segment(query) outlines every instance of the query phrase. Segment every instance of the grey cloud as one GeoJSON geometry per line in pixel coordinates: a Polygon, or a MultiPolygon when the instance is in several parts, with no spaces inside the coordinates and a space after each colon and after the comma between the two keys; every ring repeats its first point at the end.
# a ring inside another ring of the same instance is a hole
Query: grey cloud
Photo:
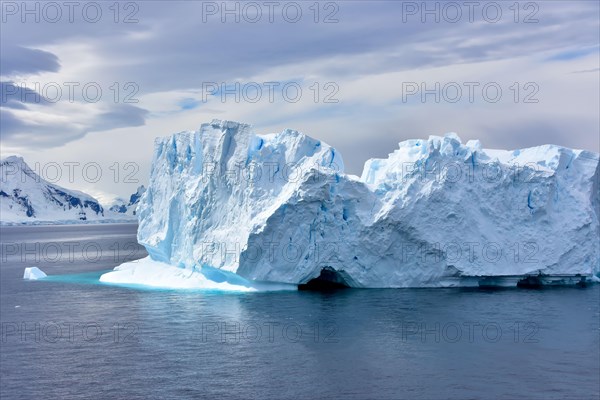
{"type": "Polygon", "coordinates": [[[3,141],[7,139],[20,130],[25,128],[25,124],[20,120],[13,115],[13,113],[8,110],[0,108],[0,137],[3,141]]]}
{"type": "Polygon", "coordinates": [[[44,125],[34,124],[16,117],[14,113],[8,108],[0,108],[2,119],[0,126],[0,136],[4,142],[9,142],[14,146],[24,146],[30,149],[37,148],[45,149],[64,145],[70,141],[79,139],[91,132],[100,132],[118,128],[133,127],[144,125],[148,111],[139,107],[128,105],[114,105],[106,111],[84,121],[73,121],[69,123],[49,122],[44,125]]]}
{"type": "Polygon", "coordinates": [[[41,50],[24,47],[7,43],[3,39],[0,61],[0,71],[3,76],[9,76],[16,73],[23,74],[35,74],[41,72],[57,72],[60,68],[59,60],[57,56],[49,52],[41,50]]]}
{"type": "Polygon", "coordinates": [[[20,85],[15,85],[14,82],[0,82],[0,107],[4,107],[16,109],[27,109],[25,103],[47,105],[52,104],[46,98],[36,91],[20,85]]]}
{"type": "MultiPolygon", "coordinates": [[[[543,52],[587,46],[597,43],[597,5],[583,2],[568,5],[558,2],[554,4],[540,3],[539,22],[530,24],[516,24],[508,13],[500,23],[423,23],[417,18],[402,22],[402,2],[340,2],[339,23],[329,24],[314,24],[309,17],[296,24],[285,23],[280,19],[275,23],[221,23],[218,18],[209,19],[208,23],[201,22],[201,2],[170,3],[170,7],[161,10],[161,34],[146,42],[142,41],[134,46],[112,46],[104,50],[120,58],[131,56],[153,66],[139,74],[139,65],[127,65],[122,72],[128,76],[136,76],[142,90],[166,90],[199,87],[202,82],[226,80],[250,76],[271,67],[334,57],[345,57],[360,54],[373,54],[372,62],[362,65],[351,64],[344,70],[327,71],[339,75],[353,75],[511,58],[543,52]],[[166,70],[175,78],[168,80],[160,79],[166,70]]],[[[157,11],[150,8],[147,15],[153,15],[157,11]]],[[[326,71],[327,66],[316,67],[326,71]]],[[[321,71],[307,71],[308,74],[321,71]]],[[[504,12],[510,12],[506,6],[504,12]]]]}
{"type": "Polygon", "coordinates": [[[135,106],[127,105],[115,105],[108,111],[103,113],[96,118],[93,124],[91,124],[90,131],[103,131],[117,128],[143,126],[145,123],[145,119],[148,114],[147,110],[135,106]]]}
{"type": "Polygon", "coordinates": [[[41,148],[46,149],[60,146],[67,142],[81,138],[86,134],[85,130],[73,124],[54,124],[38,125],[30,123],[26,120],[17,118],[13,112],[6,108],[0,109],[2,118],[0,124],[0,137],[4,143],[10,142],[11,146],[22,146],[30,149],[37,148],[41,148]]]}
{"type": "Polygon", "coordinates": [[[484,125],[485,139],[484,147],[493,148],[501,148],[516,149],[536,146],[542,144],[552,144],[562,146],[592,150],[600,152],[598,136],[590,135],[586,134],[585,129],[589,126],[590,132],[598,129],[598,122],[588,121],[584,121],[588,123],[575,127],[570,120],[554,120],[550,121],[530,120],[521,120],[517,122],[511,122],[507,121],[500,125],[484,125]]]}
{"type": "Polygon", "coordinates": [[[574,74],[585,73],[590,73],[599,72],[600,70],[600,68],[592,68],[594,69],[581,70],[575,71],[570,72],[574,74]]]}
{"type": "MultiPolygon", "coordinates": [[[[272,67],[334,57],[346,57],[359,54],[373,54],[371,62],[328,71],[326,65],[318,66],[322,71],[306,71],[310,73],[326,72],[337,75],[360,75],[390,71],[511,58],[536,53],[596,44],[598,5],[591,2],[539,2],[538,23],[515,23],[507,4],[503,7],[504,18],[496,24],[482,22],[480,10],[475,23],[468,22],[465,16],[459,23],[422,23],[419,15],[402,20],[403,2],[377,1],[336,2],[340,9],[335,15],[339,23],[314,23],[312,11],[305,5],[303,18],[297,23],[288,23],[277,13],[274,23],[269,23],[265,14],[259,23],[222,23],[218,14],[202,21],[203,2],[158,2],[139,2],[138,24],[114,24],[107,9],[107,18],[94,25],[77,20],[75,24],[9,24],[5,39],[23,43],[58,42],[65,40],[93,41],[103,55],[112,59],[137,60],[119,67],[119,74],[126,79],[135,79],[143,93],[201,87],[202,82],[230,80],[251,76],[272,67]],[[131,33],[149,33],[152,38],[137,40],[127,38],[131,33]],[[164,73],[169,73],[169,79],[164,79],[164,73]]],[[[321,9],[321,19],[327,14],[321,9]]]]}
{"type": "MultiPolygon", "coordinates": [[[[97,24],[87,23],[80,18],[75,22],[21,24],[14,19],[3,25],[2,46],[2,71],[50,71],[59,69],[58,59],[50,53],[28,49],[49,44],[59,46],[64,43],[92,43],[97,55],[112,60],[124,60],[109,71],[97,71],[123,81],[135,81],[140,89],[140,94],[201,87],[202,82],[230,82],[263,72],[269,68],[316,61],[312,70],[307,70],[306,75],[323,73],[332,76],[356,76],[464,63],[507,59],[544,53],[543,61],[547,54],[596,45],[598,41],[598,2],[576,1],[535,2],[539,7],[537,24],[513,23],[513,14],[505,14],[501,22],[494,24],[482,22],[479,14],[477,23],[422,23],[418,16],[403,22],[402,15],[403,2],[381,1],[339,1],[338,24],[313,23],[313,14],[308,14],[297,24],[286,23],[279,15],[274,23],[221,23],[218,16],[202,21],[202,2],[138,2],[137,24],[114,23],[108,10],[105,18],[97,24]],[[344,59],[363,54],[362,63],[348,63],[342,67],[331,67],[323,61],[334,58],[344,59]],[[32,52],[33,61],[16,52],[17,57],[4,57],[6,45],[32,52]]],[[[43,134],[63,142],[84,136],[85,132],[105,130],[117,127],[143,125],[147,115],[144,109],[132,106],[110,108],[92,122],[86,121],[84,130],[68,127],[35,127],[43,134]]],[[[369,156],[382,155],[396,139],[387,141],[367,140],[357,135],[349,139],[348,150],[342,149],[345,154],[356,154],[357,160],[364,149],[369,149],[369,156]]],[[[545,138],[538,136],[532,139],[503,138],[498,132],[508,128],[504,125],[491,130],[499,147],[519,147],[545,138]]],[[[7,133],[34,129],[25,122],[17,123],[13,114],[6,126],[12,126],[7,133]]],[[[369,117],[358,112],[345,118],[369,117]]],[[[513,2],[502,2],[504,13],[513,2]]],[[[324,115],[304,116],[318,120],[324,115]]],[[[552,139],[550,131],[546,129],[546,139],[552,139]]],[[[47,138],[49,145],[60,141],[47,138]]],[[[12,102],[13,109],[24,105],[12,102]]],[[[292,121],[283,125],[295,127],[292,121]]],[[[420,121],[426,127],[429,121],[420,121]]]]}

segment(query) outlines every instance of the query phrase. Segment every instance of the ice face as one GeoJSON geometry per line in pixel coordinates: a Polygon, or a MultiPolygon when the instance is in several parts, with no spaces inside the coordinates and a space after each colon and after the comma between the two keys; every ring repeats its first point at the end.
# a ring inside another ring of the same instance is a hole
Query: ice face
{"type": "Polygon", "coordinates": [[[236,272],[238,265],[237,261],[218,260],[221,250],[209,249],[210,242],[219,247],[225,243],[231,248],[241,250],[251,234],[294,195],[300,182],[319,169],[331,171],[343,168],[342,158],[332,148],[296,131],[287,130],[278,135],[259,136],[251,132],[250,126],[231,122],[214,121],[203,125],[199,132],[184,132],[168,138],[157,140],[149,187],[142,197],[138,211],[140,222],[137,238],[147,249],[153,259],[181,266],[208,265],[236,272]]]}
{"type": "Polygon", "coordinates": [[[485,150],[477,140],[463,144],[456,134],[402,142],[387,159],[369,159],[360,178],[344,173],[341,154],[327,144],[293,130],[267,135],[255,134],[248,124],[215,120],[194,132],[182,132],[156,141],[149,187],[140,199],[138,241],[145,246],[152,260],[185,269],[214,268],[237,274],[250,281],[264,281],[300,284],[319,277],[325,271],[351,287],[412,287],[462,285],[468,277],[533,275],[591,275],[598,272],[600,262],[598,210],[599,154],[549,145],[512,151],[485,150]]]}

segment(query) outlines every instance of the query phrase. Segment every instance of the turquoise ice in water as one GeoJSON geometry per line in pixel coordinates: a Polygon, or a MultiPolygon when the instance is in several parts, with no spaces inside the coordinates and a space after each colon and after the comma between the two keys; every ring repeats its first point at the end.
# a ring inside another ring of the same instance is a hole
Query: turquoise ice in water
{"type": "Polygon", "coordinates": [[[1,227],[0,297],[2,332],[0,358],[0,397],[4,399],[57,398],[117,398],[140,399],[187,398],[225,398],[300,399],[325,398],[430,399],[434,398],[533,399],[589,399],[599,397],[600,374],[599,311],[600,285],[585,289],[509,290],[420,289],[414,290],[346,290],[327,292],[236,293],[159,290],[146,290],[100,285],[97,280],[101,273],[124,261],[145,256],[145,252],[135,243],[135,225],[87,225],[83,226],[1,227]],[[50,276],[42,281],[23,281],[23,268],[37,265],[50,276]],[[87,245],[88,255],[80,252],[87,245]]]}

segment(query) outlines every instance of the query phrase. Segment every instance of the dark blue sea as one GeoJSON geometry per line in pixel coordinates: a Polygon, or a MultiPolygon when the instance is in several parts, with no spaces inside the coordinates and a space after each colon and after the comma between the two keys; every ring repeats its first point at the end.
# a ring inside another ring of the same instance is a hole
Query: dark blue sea
{"type": "Polygon", "coordinates": [[[349,289],[327,292],[281,292],[259,293],[188,292],[126,288],[98,284],[98,275],[125,261],[143,257],[145,253],[135,240],[136,225],[97,225],[1,227],[0,300],[1,304],[0,399],[39,399],[459,399],[598,399],[600,395],[600,285],[584,288],[477,290],[470,289],[358,290],[349,289]],[[32,266],[38,266],[50,276],[42,281],[23,281],[23,269],[32,266]]]}

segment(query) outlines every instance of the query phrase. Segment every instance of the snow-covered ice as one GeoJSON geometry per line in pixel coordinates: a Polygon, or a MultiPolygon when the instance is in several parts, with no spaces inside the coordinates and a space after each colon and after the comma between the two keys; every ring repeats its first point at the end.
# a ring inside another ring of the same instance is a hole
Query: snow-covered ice
{"type": "Polygon", "coordinates": [[[257,291],[268,291],[291,290],[296,288],[290,285],[251,282],[235,274],[205,267],[197,269],[185,269],[153,260],[149,257],[122,264],[109,273],[103,274],[100,278],[100,282],[108,284],[123,285],[139,285],[157,288],[180,289],[195,289],[244,292],[257,291]]]}
{"type": "Polygon", "coordinates": [[[131,196],[130,202],[122,213],[105,210],[95,198],[83,192],[64,188],[44,179],[26,163],[21,156],[10,156],[0,160],[0,224],[5,225],[34,224],[61,224],[115,222],[136,222],[135,211],[140,196],[145,188],[141,186],[136,193],[131,196]]]}
{"type": "Polygon", "coordinates": [[[137,207],[140,199],[142,195],[145,191],[145,187],[142,185],[138,187],[136,192],[131,195],[128,201],[122,198],[118,198],[113,202],[108,210],[114,213],[124,214],[130,216],[135,216],[137,207]]]}
{"type": "Polygon", "coordinates": [[[209,268],[234,273],[247,280],[299,284],[318,277],[323,270],[332,270],[350,287],[427,287],[463,285],[471,277],[523,276],[528,274],[593,276],[600,268],[599,221],[599,154],[550,145],[512,151],[483,149],[478,140],[463,144],[456,134],[404,141],[388,158],[367,160],[361,177],[345,174],[341,154],[325,143],[289,129],[278,134],[258,135],[246,124],[215,120],[192,132],[183,132],[156,140],[149,187],[140,199],[138,241],[146,247],[153,267],[133,268],[131,283],[159,277],[166,283],[171,281],[162,272],[176,278],[178,288],[191,272],[209,268]]]}

